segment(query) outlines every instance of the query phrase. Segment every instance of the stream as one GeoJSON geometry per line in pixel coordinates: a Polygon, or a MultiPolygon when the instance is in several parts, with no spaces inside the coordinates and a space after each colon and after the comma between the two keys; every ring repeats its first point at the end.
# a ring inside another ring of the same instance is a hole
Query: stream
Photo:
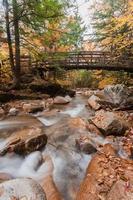
{"type": "MultiPolygon", "coordinates": [[[[50,155],[53,161],[54,165],[54,180],[59,190],[63,196],[65,200],[74,200],[80,184],[84,177],[86,169],[93,155],[88,155],[78,151],[75,146],[75,139],[83,135],[89,135],[94,142],[99,142],[103,144],[107,142],[103,137],[99,136],[96,137],[89,133],[88,130],[78,123],[78,120],[83,119],[86,123],[90,117],[94,115],[94,112],[86,106],[87,102],[87,97],[82,96],[81,94],[77,94],[69,104],[65,105],[55,105],[50,108],[50,111],[44,111],[33,116],[34,115],[19,116],[9,117],[1,121],[0,122],[0,149],[4,144],[4,140],[9,136],[16,130],[22,129],[25,127],[29,127],[34,125],[36,127],[41,127],[46,135],[48,136],[48,143],[43,151],[44,155],[50,155]]],[[[14,177],[24,176],[28,174],[24,168],[20,174],[21,166],[24,162],[24,158],[12,153],[2,157],[0,157],[0,172],[3,172],[11,174],[14,177]]]]}

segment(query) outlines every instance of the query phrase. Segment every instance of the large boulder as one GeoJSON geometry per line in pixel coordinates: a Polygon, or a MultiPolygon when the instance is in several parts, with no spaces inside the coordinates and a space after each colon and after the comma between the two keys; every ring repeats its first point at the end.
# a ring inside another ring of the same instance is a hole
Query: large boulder
{"type": "Polygon", "coordinates": [[[133,108],[133,90],[132,88],[128,88],[124,85],[119,84],[117,85],[109,85],[105,87],[101,95],[100,96],[100,100],[98,101],[101,106],[105,108],[108,107],[118,109],[129,109],[133,108]]]}
{"type": "Polygon", "coordinates": [[[10,180],[0,184],[0,200],[11,200],[24,199],[31,200],[29,199],[36,200],[46,200],[46,196],[44,191],[40,185],[35,181],[31,179],[23,178],[22,179],[18,179],[10,180]]]}
{"type": "Polygon", "coordinates": [[[68,96],[64,97],[60,96],[58,96],[54,98],[54,104],[65,104],[69,103],[72,99],[68,96]]]}
{"type": "Polygon", "coordinates": [[[97,111],[95,116],[92,119],[93,124],[105,135],[123,135],[125,132],[127,127],[126,126],[122,120],[118,117],[117,116],[115,113],[107,111],[101,110],[99,111],[97,111]]]}
{"type": "Polygon", "coordinates": [[[21,130],[14,132],[10,137],[6,139],[4,143],[0,148],[0,155],[3,155],[7,153],[8,152],[14,152],[18,154],[22,154],[23,155],[28,154],[34,151],[42,149],[46,145],[47,141],[47,136],[43,133],[41,128],[37,128],[33,127],[34,128],[30,127],[32,128],[25,128],[21,130]]]}
{"type": "Polygon", "coordinates": [[[89,200],[121,200],[121,199],[128,200],[132,200],[133,198],[133,161],[126,160],[121,158],[117,156],[115,151],[110,144],[106,144],[92,159],[88,167],[84,180],[81,185],[76,200],[89,200]]]}

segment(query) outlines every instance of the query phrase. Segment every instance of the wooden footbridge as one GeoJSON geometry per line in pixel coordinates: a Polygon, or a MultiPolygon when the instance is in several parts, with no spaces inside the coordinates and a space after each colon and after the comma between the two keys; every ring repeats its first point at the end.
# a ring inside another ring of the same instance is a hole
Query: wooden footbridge
{"type": "Polygon", "coordinates": [[[34,69],[38,69],[44,71],[53,71],[57,69],[57,68],[61,68],[65,70],[78,70],[82,69],[91,70],[103,70],[114,71],[125,70],[123,71],[133,72],[133,56],[131,57],[117,57],[113,55],[113,54],[109,52],[93,51],[81,51],[79,52],[59,52],[49,53],[45,53],[45,56],[40,60],[33,60],[28,56],[22,56],[21,59],[21,66],[23,67],[26,65],[23,63],[28,63],[31,68],[34,69]]]}
{"type": "Polygon", "coordinates": [[[121,58],[114,56],[109,52],[93,51],[81,51],[79,52],[68,52],[66,53],[62,52],[50,53],[46,54],[46,58],[41,61],[38,61],[32,62],[32,67],[38,67],[43,68],[47,71],[48,70],[53,70],[57,68],[58,67],[62,68],[66,70],[78,70],[82,69],[91,70],[112,70],[116,71],[123,70],[133,72],[133,57],[125,57],[121,58]]]}

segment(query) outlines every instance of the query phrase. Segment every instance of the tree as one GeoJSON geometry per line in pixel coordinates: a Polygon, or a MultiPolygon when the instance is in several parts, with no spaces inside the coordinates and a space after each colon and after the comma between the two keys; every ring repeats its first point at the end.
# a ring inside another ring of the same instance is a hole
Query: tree
{"type": "Polygon", "coordinates": [[[116,53],[116,54],[120,56],[125,55],[129,55],[133,53],[133,23],[132,18],[133,8],[133,4],[132,0],[102,0],[101,3],[97,4],[96,9],[95,7],[94,17],[93,15],[94,20],[93,27],[95,32],[96,38],[95,36],[95,41],[100,42],[101,46],[106,49],[116,53]]]}
{"type": "Polygon", "coordinates": [[[19,87],[20,83],[21,66],[20,65],[20,52],[22,44],[23,39],[25,38],[27,33],[29,32],[25,30],[30,30],[33,32],[44,33],[46,30],[48,22],[49,23],[52,21],[56,20],[64,15],[64,7],[66,6],[66,2],[65,1],[43,0],[38,1],[34,0],[3,0],[3,4],[5,9],[5,15],[6,29],[9,52],[10,64],[12,69],[14,80],[14,87],[19,87]]]}

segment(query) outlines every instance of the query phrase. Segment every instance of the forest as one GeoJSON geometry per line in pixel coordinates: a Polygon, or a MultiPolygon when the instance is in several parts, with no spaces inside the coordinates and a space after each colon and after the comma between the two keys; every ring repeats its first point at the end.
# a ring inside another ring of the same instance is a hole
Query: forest
{"type": "Polygon", "coordinates": [[[0,200],[120,200],[133,200],[133,0],[0,0],[0,200]]]}

